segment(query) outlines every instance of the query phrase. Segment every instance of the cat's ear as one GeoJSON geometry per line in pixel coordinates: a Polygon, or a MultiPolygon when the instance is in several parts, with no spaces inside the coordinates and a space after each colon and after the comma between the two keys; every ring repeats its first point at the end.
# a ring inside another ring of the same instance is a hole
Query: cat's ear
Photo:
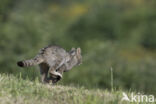
{"type": "Polygon", "coordinates": [[[75,49],[76,48],[72,47],[71,51],[74,51],[75,49]]]}
{"type": "Polygon", "coordinates": [[[77,48],[77,53],[80,54],[81,54],[81,48],[77,48]]]}
{"type": "Polygon", "coordinates": [[[70,52],[70,53],[73,57],[76,53],[76,49],[74,48],[72,48],[70,52]]]}
{"type": "Polygon", "coordinates": [[[74,50],[69,53],[73,56],[76,55],[76,51],[74,50]]]}

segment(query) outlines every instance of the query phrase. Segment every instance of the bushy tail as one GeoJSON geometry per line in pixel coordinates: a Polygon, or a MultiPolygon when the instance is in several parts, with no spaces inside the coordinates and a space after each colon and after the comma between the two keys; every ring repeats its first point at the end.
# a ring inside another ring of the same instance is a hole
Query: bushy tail
{"type": "Polygon", "coordinates": [[[43,62],[43,58],[36,56],[38,57],[36,57],[32,59],[21,61],[17,62],[17,65],[20,67],[27,67],[37,65],[43,62]]]}

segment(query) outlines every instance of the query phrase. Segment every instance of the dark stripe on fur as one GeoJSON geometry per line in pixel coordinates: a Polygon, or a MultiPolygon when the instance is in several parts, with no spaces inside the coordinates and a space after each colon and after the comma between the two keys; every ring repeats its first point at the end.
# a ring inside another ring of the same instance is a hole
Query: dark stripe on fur
{"type": "Polygon", "coordinates": [[[17,65],[20,67],[24,67],[24,63],[22,61],[18,61],[20,62],[17,62],[17,65]]]}

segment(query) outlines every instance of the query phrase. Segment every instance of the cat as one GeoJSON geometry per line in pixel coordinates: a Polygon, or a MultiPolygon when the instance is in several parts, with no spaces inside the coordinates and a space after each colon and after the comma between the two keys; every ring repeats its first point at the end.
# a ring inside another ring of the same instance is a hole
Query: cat
{"type": "Polygon", "coordinates": [[[41,49],[37,55],[34,58],[27,60],[17,62],[17,65],[21,67],[27,67],[37,65],[39,65],[40,69],[41,78],[41,82],[45,83],[49,83],[51,80],[54,84],[62,78],[63,71],[64,72],[71,70],[74,66],[81,64],[82,61],[81,50],[80,48],[74,49],[76,48],[73,48],[68,52],[64,49],[59,46],[54,45],[50,45],[46,47],[41,49]]]}

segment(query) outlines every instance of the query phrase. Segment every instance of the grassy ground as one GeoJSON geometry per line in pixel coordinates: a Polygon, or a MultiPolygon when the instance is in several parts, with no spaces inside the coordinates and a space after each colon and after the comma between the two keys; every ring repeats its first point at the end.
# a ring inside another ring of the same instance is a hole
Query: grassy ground
{"type": "Polygon", "coordinates": [[[36,81],[32,82],[28,80],[23,80],[22,78],[18,78],[14,76],[10,75],[4,75],[0,74],[0,104],[123,104],[129,103],[125,102],[121,102],[122,95],[122,91],[115,91],[111,92],[106,90],[98,90],[100,89],[92,90],[88,90],[84,88],[78,88],[69,86],[53,85],[55,86],[41,84],[36,78],[36,81]]]}

